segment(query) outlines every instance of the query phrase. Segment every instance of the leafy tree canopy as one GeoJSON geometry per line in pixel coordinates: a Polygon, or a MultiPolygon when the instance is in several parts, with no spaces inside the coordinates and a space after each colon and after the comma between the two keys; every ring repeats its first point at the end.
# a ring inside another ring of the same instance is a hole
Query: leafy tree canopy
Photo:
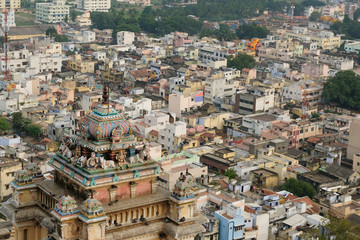
{"type": "Polygon", "coordinates": [[[318,12],[312,12],[309,19],[312,21],[317,21],[321,16],[322,15],[318,12]]]}
{"type": "Polygon", "coordinates": [[[34,137],[39,137],[41,133],[41,129],[40,126],[39,126],[35,124],[29,124],[25,126],[25,131],[30,135],[34,137]]]}
{"type": "Polygon", "coordinates": [[[46,34],[48,36],[53,37],[57,35],[57,32],[55,28],[53,27],[49,27],[48,29],[47,27],[46,34]]]}
{"type": "Polygon", "coordinates": [[[288,191],[299,197],[307,196],[310,198],[312,198],[316,193],[316,192],[312,185],[306,182],[297,180],[298,179],[290,178],[281,186],[281,189],[284,190],[288,191]]]}
{"type": "Polygon", "coordinates": [[[347,219],[341,219],[330,216],[328,216],[322,224],[323,225],[322,229],[317,227],[308,229],[304,229],[302,234],[300,235],[301,239],[308,240],[318,239],[321,240],[330,240],[335,239],[346,240],[350,239],[355,240],[360,240],[360,230],[359,226],[353,223],[347,219]]]}
{"type": "Polygon", "coordinates": [[[318,0],[305,0],[301,2],[301,5],[305,7],[310,6],[314,6],[312,7],[319,6],[323,6],[327,5],[325,3],[318,0]]]}
{"type": "Polygon", "coordinates": [[[239,70],[241,70],[244,68],[253,68],[256,66],[256,62],[254,58],[253,57],[246,54],[239,54],[234,58],[231,56],[228,57],[227,62],[227,66],[229,67],[233,67],[239,70]]]}
{"type": "Polygon", "coordinates": [[[4,119],[6,118],[0,116],[0,131],[3,133],[11,129],[11,126],[7,119],[4,119]]]}
{"type": "Polygon", "coordinates": [[[224,174],[226,176],[230,178],[228,179],[234,179],[238,177],[238,176],[235,170],[230,168],[226,170],[224,174]]]}
{"type": "Polygon", "coordinates": [[[213,30],[208,28],[203,28],[200,34],[200,38],[205,37],[214,37],[221,41],[231,41],[237,38],[236,34],[232,31],[228,25],[220,24],[220,28],[218,29],[213,30]]]}
{"type": "Polygon", "coordinates": [[[360,76],[355,74],[353,71],[340,71],[333,77],[328,79],[328,80],[324,85],[322,96],[323,100],[328,104],[334,104],[351,110],[360,111],[360,76]]]}
{"type": "Polygon", "coordinates": [[[356,39],[360,38],[360,22],[356,21],[350,19],[348,15],[345,15],[343,22],[338,21],[338,22],[333,23],[330,27],[331,30],[336,34],[344,34],[346,39],[347,38],[352,39],[356,39]]]}
{"type": "Polygon", "coordinates": [[[246,25],[241,25],[236,31],[236,35],[241,39],[262,38],[266,37],[269,33],[269,30],[264,27],[254,24],[244,24],[246,25]]]}

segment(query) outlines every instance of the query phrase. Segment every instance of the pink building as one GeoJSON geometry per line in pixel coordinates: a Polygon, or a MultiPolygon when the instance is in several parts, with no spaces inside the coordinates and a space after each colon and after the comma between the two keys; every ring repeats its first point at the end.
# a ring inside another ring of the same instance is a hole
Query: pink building
{"type": "Polygon", "coordinates": [[[174,45],[175,47],[186,46],[192,45],[193,42],[192,39],[189,38],[188,33],[176,32],[174,34],[174,45]]]}
{"type": "Polygon", "coordinates": [[[329,75],[328,73],[329,71],[329,66],[324,64],[308,63],[304,64],[303,64],[301,68],[301,74],[302,72],[305,76],[312,77],[325,77],[329,75]]]}
{"type": "Polygon", "coordinates": [[[289,139],[289,148],[294,148],[292,147],[298,148],[302,146],[305,140],[309,138],[317,135],[322,134],[322,129],[317,122],[304,121],[297,123],[291,123],[280,120],[272,122],[271,129],[265,130],[262,131],[262,138],[267,139],[272,139],[280,137],[285,137],[289,139]]]}

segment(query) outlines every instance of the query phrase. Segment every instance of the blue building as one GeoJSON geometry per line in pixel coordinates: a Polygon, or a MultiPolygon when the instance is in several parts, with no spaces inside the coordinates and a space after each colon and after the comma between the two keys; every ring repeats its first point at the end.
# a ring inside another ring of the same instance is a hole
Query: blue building
{"type": "Polygon", "coordinates": [[[219,240],[237,240],[244,239],[244,228],[245,224],[244,222],[244,218],[241,213],[241,208],[237,207],[233,205],[229,205],[227,209],[221,210],[215,212],[215,217],[219,219],[219,240]]]}

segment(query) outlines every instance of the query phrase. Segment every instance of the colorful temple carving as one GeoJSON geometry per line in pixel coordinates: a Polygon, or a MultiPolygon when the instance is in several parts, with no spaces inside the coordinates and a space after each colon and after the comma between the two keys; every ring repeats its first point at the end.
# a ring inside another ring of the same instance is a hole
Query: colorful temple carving
{"type": "Polygon", "coordinates": [[[131,124],[117,111],[109,105],[107,89],[105,87],[102,105],[90,113],[81,120],[75,137],[63,139],[58,153],[48,162],[54,169],[53,180],[44,178],[36,164],[30,163],[23,169],[17,172],[12,184],[13,190],[13,199],[1,207],[1,212],[14,222],[14,239],[20,239],[31,232],[32,240],[38,240],[48,237],[52,239],[83,239],[96,240],[109,239],[113,240],[120,239],[193,239],[196,235],[204,230],[202,226],[203,217],[195,212],[196,190],[195,179],[187,172],[180,177],[174,189],[171,193],[157,186],[157,178],[161,173],[160,167],[150,157],[148,147],[133,134],[131,124]]]}

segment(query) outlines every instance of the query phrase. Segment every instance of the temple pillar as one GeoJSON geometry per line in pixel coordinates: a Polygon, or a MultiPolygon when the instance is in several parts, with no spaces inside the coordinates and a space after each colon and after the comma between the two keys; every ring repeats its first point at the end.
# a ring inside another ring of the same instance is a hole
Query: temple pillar
{"type": "Polygon", "coordinates": [[[110,202],[114,202],[116,199],[116,192],[117,188],[110,188],[108,189],[110,196],[110,202]]]}
{"type": "Polygon", "coordinates": [[[131,198],[135,198],[136,194],[136,189],[138,185],[138,183],[134,182],[130,182],[130,196],[131,198]]]}
{"type": "Polygon", "coordinates": [[[155,179],[154,179],[150,181],[151,185],[151,192],[152,194],[156,193],[157,184],[157,180],[155,179]]]}

